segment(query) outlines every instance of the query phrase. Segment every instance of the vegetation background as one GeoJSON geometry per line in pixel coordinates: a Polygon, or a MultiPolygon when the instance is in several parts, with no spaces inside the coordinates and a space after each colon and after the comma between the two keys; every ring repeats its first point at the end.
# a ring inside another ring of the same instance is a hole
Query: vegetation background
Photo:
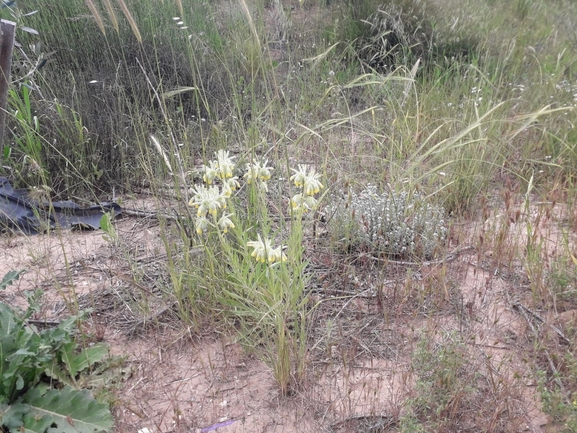
{"type": "MultiPolygon", "coordinates": [[[[305,320],[318,305],[306,296],[316,284],[307,253],[317,247],[334,262],[342,255],[368,274],[375,272],[375,262],[432,263],[469,244],[498,271],[519,264],[528,284],[519,289],[533,311],[556,315],[575,309],[577,298],[574,244],[577,155],[576,108],[577,104],[577,3],[570,0],[396,0],[243,0],[235,1],[165,0],[26,0],[0,9],[1,16],[19,23],[2,170],[21,187],[34,188],[40,198],[97,201],[148,191],[158,199],[159,207],[169,192],[172,215],[158,215],[167,256],[165,295],[176,299],[179,318],[197,331],[207,324],[226,335],[238,332],[244,345],[269,363],[284,395],[302,386],[307,368],[307,328],[305,320]],[[187,205],[202,177],[202,169],[219,149],[231,152],[240,172],[248,162],[267,159],[276,171],[267,199],[242,190],[236,194],[237,228],[228,239],[215,235],[206,243],[194,234],[194,213],[187,205]],[[403,251],[377,247],[364,237],[370,229],[382,241],[392,229],[375,228],[364,215],[385,213],[382,202],[393,203],[402,195],[417,199],[395,216],[398,225],[423,234],[414,215],[427,215],[443,228],[432,245],[411,238],[403,251]],[[239,293],[262,293],[246,281],[256,272],[244,245],[257,237],[256,225],[298,253],[282,266],[286,273],[278,281],[261,268],[263,278],[279,290],[238,304],[239,293]],[[304,163],[317,168],[327,189],[314,213],[299,224],[288,208],[290,170],[304,163]],[[550,233],[540,225],[558,208],[564,209],[554,226],[562,233],[552,246],[546,242],[550,233]],[[383,201],[353,201],[368,188],[383,201]],[[512,233],[511,224],[523,224],[522,235],[512,233]],[[201,259],[186,246],[205,248],[201,259]],[[223,258],[238,259],[232,273],[223,258]],[[369,255],[373,264],[363,268],[361,258],[369,255]],[[296,280],[298,292],[289,292],[296,280]]],[[[413,355],[420,395],[408,400],[398,421],[400,431],[452,431],[453,422],[474,405],[464,395],[476,395],[457,373],[465,363],[463,338],[452,338],[440,349],[420,344],[413,355]],[[451,398],[444,400],[435,394],[438,382],[451,398]]],[[[543,335],[531,335],[542,406],[559,428],[577,432],[576,324],[572,322],[562,330],[569,344],[552,347],[543,335]]],[[[452,303],[444,277],[432,280],[430,290],[406,298],[423,300],[443,292],[452,303]]],[[[506,423],[470,427],[474,431],[515,431],[506,423]]],[[[420,306],[409,314],[429,316],[420,306]]]]}

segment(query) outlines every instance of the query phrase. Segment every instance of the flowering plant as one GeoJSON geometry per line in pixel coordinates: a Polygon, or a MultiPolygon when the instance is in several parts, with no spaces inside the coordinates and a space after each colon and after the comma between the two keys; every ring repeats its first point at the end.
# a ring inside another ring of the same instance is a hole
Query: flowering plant
{"type": "Polygon", "coordinates": [[[265,196],[273,171],[266,160],[255,160],[246,165],[246,170],[242,177],[246,185],[241,185],[235,173],[237,168],[234,159],[228,152],[221,150],[215,153],[215,158],[203,166],[204,184],[193,187],[189,205],[196,209],[195,230],[204,245],[205,257],[202,276],[211,280],[205,286],[218,287],[218,298],[241,323],[244,331],[240,337],[255,345],[254,340],[258,334],[262,340],[256,347],[264,347],[263,358],[271,367],[283,393],[287,393],[290,382],[304,375],[306,313],[307,297],[305,290],[307,279],[304,271],[307,265],[304,255],[302,219],[303,214],[316,208],[317,202],[315,195],[324,188],[320,180],[320,174],[304,165],[299,165],[290,178],[298,190],[289,202],[292,218],[286,225],[283,218],[272,219],[269,215],[269,207],[265,196]],[[274,237],[284,237],[285,245],[274,245],[274,237]]]}

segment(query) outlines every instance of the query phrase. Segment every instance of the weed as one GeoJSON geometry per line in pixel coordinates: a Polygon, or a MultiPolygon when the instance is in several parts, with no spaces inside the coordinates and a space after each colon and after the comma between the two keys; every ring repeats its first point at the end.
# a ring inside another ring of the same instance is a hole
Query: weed
{"type": "MultiPolygon", "coordinates": [[[[67,425],[72,425],[82,432],[109,431],[112,426],[112,417],[106,404],[95,401],[88,391],[79,389],[81,383],[93,374],[98,374],[95,367],[100,363],[106,364],[108,350],[105,345],[99,344],[83,348],[76,342],[75,329],[77,322],[84,318],[80,316],[73,316],[65,320],[53,329],[40,330],[26,322],[39,308],[39,301],[42,291],[26,294],[29,305],[25,312],[18,312],[4,303],[0,303],[0,351],[2,355],[0,362],[0,411],[2,415],[0,423],[9,433],[25,429],[36,432],[42,432],[49,428],[58,428],[65,430],[67,425]],[[55,387],[56,382],[66,386],[62,388],[55,387]]],[[[0,283],[1,290],[17,279],[22,272],[11,272],[6,275],[0,283]]]]}
{"type": "MultiPolygon", "coordinates": [[[[546,373],[542,371],[537,371],[538,387],[544,412],[547,413],[556,424],[565,427],[563,431],[570,432],[577,432],[577,403],[575,397],[571,398],[567,396],[565,392],[557,386],[551,384],[555,381],[548,382],[546,373]]],[[[572,359],[573,365],[575,365],[575,359],[572,359]]],[[[556,379],[559,380],[558,376],[556,379]]]]}
{"type": "Polygon", "coordinates": [[[494,376],[501,370],[501,365],[493,365],[492,357],[481,351],[480,358],[470,353],[460,336],[455,333],[443,333],[442,337],[437,335],[432,342],[430,336],[422,335],[412,355],[412,367],[416,381],[414,395],[405,402],[405,412],[401,419],[401,430],[409,432],[428,431],[454,431],[458,429],[465,431],[510,431],[518,425],[518,416],[524,410],[510,403],[518,397],[518,391],[510,384],[506,383],[502,375],[497,383],[494,376]],[[474,407],[474,414],[467,412],[474,407]]]}

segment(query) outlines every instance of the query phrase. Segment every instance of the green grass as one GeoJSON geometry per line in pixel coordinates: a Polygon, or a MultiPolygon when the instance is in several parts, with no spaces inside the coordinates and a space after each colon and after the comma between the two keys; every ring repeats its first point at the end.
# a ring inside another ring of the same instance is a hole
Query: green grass
{"type": "MultiPolygon", "coordinates": [[[[58,196],[104,197],[114,190],[130,192],[145,182],[162,206],[161,188],[169,184],[174,192],[173,208],[179,224],[161,221],[161,231],[168,257],[167,268],[181,319],[199,331],[207,322],[221,333],[232,334],[269,364],[284,394],[301,385],[306,367],[307,319],[314,309],[307,301],[308,279],[304,274],[319,222],[296,220],[287,207],[296,189],[287,182],[298,164],[307,163],[319,172],[327,189],[320,202],[320,213],[352,190],[357,194],[370,183],[382,192],[417,194],[433,206],[440,206],[455,226],[493,211],[487,203],[506,191],[504,218],[483,228],[478,247],[490,250],[499,266],[520,262],[528,272],[535,308],[549,309],[573,287],[572,244],[556,251],[559,260],[550,268],[542,259],[547,253],[538,222],[530,217],[535,202],[574,203],[577,136],[575,132],[577,7],[572,1],[520,0],[495,7],[495,1],[421,1],[383,2],[323,1],[183,2],[138,0],[126,1],[130,16],[117,3],[93,0],[93,11],[79,0],[36,0],[25,4],[31,10],[12,10],[19,24],[38,30],[39,36],[19,31],[22,47],[15,56],[24,63],[23,77],[40,54],[30,52],[28,44],[40,42],[48,63],[24,79],[33,90],[15,85],[10,94],[8,143],[12,154],[2,162],[2,171],[14,175],[20,186],[42,187],[58,196]],[[238,164],[236,174],[242,175],[245,163],[267,158],[276,171],[265,197],[244,182],[232,199],[235,228],[226,235],[215,230],[206,238],[195,234],[195,211],[187,205],[201,176],[198,161],[207,164],[217,150],[229,150],[238,164]],[[246,245],[260,234],[287,246],[288,262],[273,270],[255,262],[246,245]],[[525,223],[523,242],[514,237],[511,224],[525,223]],[[36,8],[38,14],[22,16],[36,8]]],[[[342,247],[343,233],[330,233],[322,247],[334,254],[342,247]]],[[[422,416],[444,410],[441,406],[417,413],[406,425],[430,422],[422,416]]],[[[454,239],[451,234],[433,250],[441,257],[454,239]]],[[[556,411],[573,422],[574,413],[566,409],[556,411]]],[[[409,257],[415,261],[431,259],[430,255],[409,257]]],[[[467,388],[451,388],[450,392],[469,393],[467,388]]]]}

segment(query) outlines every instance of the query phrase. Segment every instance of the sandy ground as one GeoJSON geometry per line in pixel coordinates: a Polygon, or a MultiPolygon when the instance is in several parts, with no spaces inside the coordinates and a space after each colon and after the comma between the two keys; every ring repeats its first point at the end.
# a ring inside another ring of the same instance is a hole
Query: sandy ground
{"type": "MultiPolygon", "coordinates": [[[[494,431],[548,431],[548,420],[541,411],[530,357],[531,331],[521,308],[531,312],[529,281],[523,264],[512,260],[506,265],[496,262],[495,244],[471,245],[457,239],[451,241],[462,253],[450,257],[450,261],[414,267],[400,264],[356,264],[357,277],[343,278],[352,269],[319,252],[310,260],[316,275],[311,297],[324,302],[311,316],[310,349],[307,376],[302,386],[290,396],[280,395],[269,367],[252,354],[244,352],[233,336],[223,336],[210,329],[195,334],[176,319],[170,297],[158,295],[171,285],[163,271],[166,258],[156,219],[132,216],[116,221],[118,240],[105,240],[102,232],[65,232],[27,237],[13,234],[0,236],[0,261],[3,271],[26,269],[26,274],[6,292],[0,294],[0,300],[24,308],[23,290],[43,289],[43,308],[34,320],[61,320],[76,308],[95,308],[90,323],[98,338],[110,344],[112,353],[126,357],[124,378],[115,387],[116,432],[324,432],[367,432],[396,431],[395,420],[402,416],[405,399],[415,396],[415,375],[410,358],[424,337],[434,349],[459,339],[467,361],[462,374],[476,382],[476,392],[466,402],[470,414],[462,419],[463,431],[475,431],[476,416],[495,417],[494,431]],[[149,299],[146,312],[136,310],[127,298],[149,299]]],[[[577,313],[570,309],[544,325],[574,326],[577,313]]],[[[521,222],[515,222],[506,228],[512,243],[527,242],[521,222]]],[[[546,255],[554,256],[561,229],[548,229],[546,255]]],[[[496,212],[484,225],[485,235],[498,231],[505,218],[496,212]]],[[[550,228],[564,218],[550,215],[550,228]]]]}

